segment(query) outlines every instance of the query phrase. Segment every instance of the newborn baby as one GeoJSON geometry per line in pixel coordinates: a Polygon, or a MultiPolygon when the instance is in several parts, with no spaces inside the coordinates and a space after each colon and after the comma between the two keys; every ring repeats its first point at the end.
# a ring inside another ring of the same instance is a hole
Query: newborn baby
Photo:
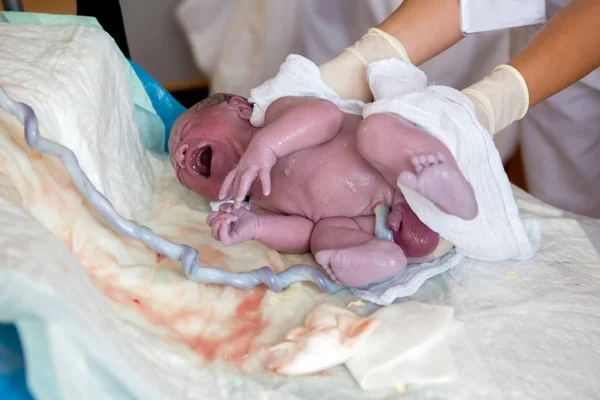
{"type": "Polygon", "coordinates": [[[256,128],[249,123],[254,107],[241,97],[227,94],[216,94],[199,103],[180,116],[173,127],[169,143],[171,161],[180,183],[212,202],[233,196],[235,204],[225,204],[207,217],[214,238],[225,245],[232,245],[253,239],[280,252],[301,254],[312,250],[316,260],[336,282],[349,287],[359,287],[394,277],[405,269],[407,263],[427,260],[440,241],[439,236],[420,221],[407,205],[397,185],[402,184],[418,192],[445,212],[466,220],[475,218],[478,209],[473,190],[460,171],[451,153],[440,141],[406,120],[391,114],[377,114],[364,119],[360,116],[346,113],[327,100],[307,97],[283,97],[273,102],[266,112],[264,128],[256,128]],[[394,242],[376,238],[374,208],[384,203],[391,208],[386,224],[394,233],[394,242]],[[251,212],[241,206],[241,201],[250,197],[251,212]]]}

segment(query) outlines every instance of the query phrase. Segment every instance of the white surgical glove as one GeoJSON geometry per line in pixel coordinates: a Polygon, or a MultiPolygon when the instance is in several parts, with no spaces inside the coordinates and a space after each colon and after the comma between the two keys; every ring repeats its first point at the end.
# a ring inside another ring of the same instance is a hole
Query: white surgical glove
{"type": "Polygon", "coordinates": [[[408,55],[402,44],[392,36],[376,28],[371,28],[362,38],[353,45],[347,48],[336,58],[318,67],[324,83],[333,89],[341,99],[369,101],[372,96],[366,77],[366,68],[369,63],[377,61],[396,57],[410,63],[408,55]]]}
{"type": "Polygon", "coordinates": [[[521,74],[514,67],[504,64],[497,67],[485,78],[462,91],[474,104],[476,116],[479,122],[493,135],[505,128],[512,123],[521,119],[526,115],[529,107],[529,92],[525,81],[521,74]]]}

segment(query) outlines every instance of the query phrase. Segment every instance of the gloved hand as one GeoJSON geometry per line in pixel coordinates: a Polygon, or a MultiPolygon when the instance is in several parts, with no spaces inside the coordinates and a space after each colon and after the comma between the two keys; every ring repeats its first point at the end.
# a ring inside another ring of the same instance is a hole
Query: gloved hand
{"type": "Polygon", "coordinates": [[[336,58],[318,67],[324,83],[333,89],[341,99],[369,101],[372,97],[366,77],[366,68],[368,63],[395,57],[400,58],[407,62],[410,62],[408,55],[402,44],[392,36],[376,28],[371,28],[362,38],[353,45],[347,48],[336,58]]]}
{"type": "Polygon", "coordinates": [[[526,82],[522,76],[514,67],[504,64],[495,68],[490,74],[480,81],[463,90],[462,93],[468,97],[474,104],[476,116],[480,123],[493,135],[505,128],[512,123],[519,120],[525,116],[529,107],[529,94],[526,82]]]}

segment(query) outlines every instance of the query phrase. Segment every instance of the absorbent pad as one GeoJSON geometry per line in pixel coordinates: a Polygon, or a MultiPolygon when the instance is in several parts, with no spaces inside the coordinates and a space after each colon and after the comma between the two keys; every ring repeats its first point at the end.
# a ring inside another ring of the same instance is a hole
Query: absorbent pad
{"type": "Polygon", "coordinates": [[[145,125],[126,117],[131,114],[141,117],[142,108],[145,122],[157,119],[164,128],[140,82],[111,37],[105,34],[99,34],[98,26],[92,21],[85,22],[90,26],[72,25],[56,17],[43,23],[52,26],[28,25],[26,20],[19,19],[17,15],[11,15],[19,24],[19,29],[14,29],[13,24],[0,23],[0,39],[3,51],[0,55],[0,74],[4,87],[11,88],[11,95],[16,100],[31,104],[32,91],[45,98],[34,110],[40,123],[41,135],[67,147],[75,153],[83,170],[97,189],[110,200],[117,211],[126,218],[135,219],[136,212],[142,212],[144,204],[148,203],[153,191],[153,182],[158,164],[152,154],[145,148],[140,128],[145,125]],[[31,37],[35,38],[37,46],[23,46],[31,37]],[[41,30],[47,33],[45,39],[36,38],[41,30]],[[69,105],[68,109],[53,106],[61,104],[69,105]],[[76,112],[81,118],[71,118],[76,112]],[[114,87],[123,88],[118,92],[114,87]]]}

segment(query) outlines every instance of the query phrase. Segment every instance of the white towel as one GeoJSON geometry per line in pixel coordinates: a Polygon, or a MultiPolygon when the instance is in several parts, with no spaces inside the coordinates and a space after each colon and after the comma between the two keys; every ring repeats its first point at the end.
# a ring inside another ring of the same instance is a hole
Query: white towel
{"type": "Polygon", "coordinates": [[[350,310],[330,303],[322,303],[311,310],[302,327],[295,328],[286,335],[285,340],[271,347],[267,359],[267,367],[282,375],[296,376],[316,373],[344,363],[363,390],[382,390],[404,384],[426,384],[448,382],[456,378],[457,370],[446,338],[453,329],[454,308],[448,306],[408,301],[380,308],[367,317],[362,317],[350,310]]]}
{"type": "Polygon", "coordinates": [[[410,267],[396,278],[354,292],[367,300],[380,304],[389,304],[397,298],[414,294],[424,281],[457,265],[464,256],[484,261],[523,260],[532,257],[539,247],[540,229],[535,220],[521,219],[499,154],[490,135],[476,119],[473,106],[469,99],[458,91],[448,87],[428,85],[425,74],[414,66],[399,59],[384,60],[369,64],[367,74],[375,102],[367,104],[356,100],[341,100],[337,94],[322,81],[318,68],[313,62],[299,55],[290,55],[282,65],[277,76],[251,91],[250,101],[255,104],[251,123],[259,127],[264,125],[264,115],[270,103],[283,96],[312,96],[330,100],[345,112],[366,116],[378,113],[394,113],[423,128],[443,142],[454,156],[461,171],[474,188],[479,208],[479,214],[474,220],[466,221],[443,212],[421,195],[405,187],[399,186],[408,203],[420,220],[442,237],[455,245],[456,250],[435,261],[410,267]]]}

